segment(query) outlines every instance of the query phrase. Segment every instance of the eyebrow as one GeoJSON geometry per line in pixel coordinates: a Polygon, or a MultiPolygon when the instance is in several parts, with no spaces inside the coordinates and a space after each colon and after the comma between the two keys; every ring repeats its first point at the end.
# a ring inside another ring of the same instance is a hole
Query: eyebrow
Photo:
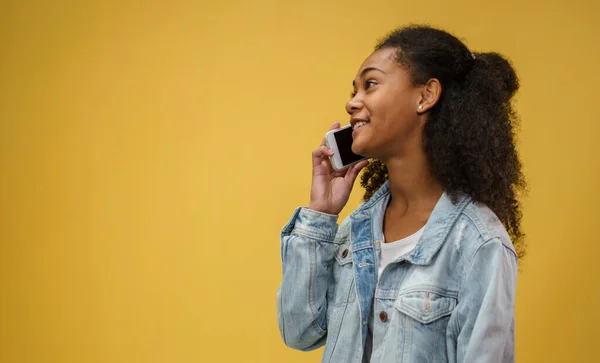
{"type": "MultiPolygon", "coordinates": [[[[364,69],[360,72],[359,78],[363,78],[368,72],[373,71],[378,71],[385,74],[387,73],[378,68],[374,67],[368,67],[364,69]]],[[[353,87],[357,86],[356,85],[356,83],[354,79],[352,83],[353,87]]]]}

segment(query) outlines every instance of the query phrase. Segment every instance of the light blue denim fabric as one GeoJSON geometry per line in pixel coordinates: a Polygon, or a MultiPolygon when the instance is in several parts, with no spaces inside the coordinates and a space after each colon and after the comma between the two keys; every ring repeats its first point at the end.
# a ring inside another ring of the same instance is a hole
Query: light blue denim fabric
{"type": "Polygon", "coordinates": [[[386,267],[378,281],[377,271],[384,213],[389,199],[389,186],[386,182],[372,198],[357,208],[338,228],[337,217],[304,208],[297,208],[281,235],[282,282],[277,293],[277,307],[280,332],[286,345],[301,350],[313,350],[325,344],[322,362],[346,363],[377,362],[462,362],[514,362],[514,304],[517,269],[517,257],[506,230],[491,210],[462,194],[454,204],[444,192],[432,213],[419,242],[412,251],[386,267]]]}

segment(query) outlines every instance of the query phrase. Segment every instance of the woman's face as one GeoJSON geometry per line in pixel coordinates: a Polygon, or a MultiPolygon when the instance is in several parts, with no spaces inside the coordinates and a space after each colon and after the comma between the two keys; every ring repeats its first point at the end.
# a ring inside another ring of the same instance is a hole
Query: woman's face
{"type": "Polygon", "coordinates": [[[416,111],[421,99],[421,88],[412,86],[409,73],[395,58],[397,48],[385,48],[376,51],[366,59],[361,66],[353,83],[354,91],[353,96],[346,106],[346,110],[350,115],[353,128],[353,152],[364,156],[377,158],[385,161],[390,158],[404,155],[415,147],[421,147],[422,130],[421,119],[416,111]]]}

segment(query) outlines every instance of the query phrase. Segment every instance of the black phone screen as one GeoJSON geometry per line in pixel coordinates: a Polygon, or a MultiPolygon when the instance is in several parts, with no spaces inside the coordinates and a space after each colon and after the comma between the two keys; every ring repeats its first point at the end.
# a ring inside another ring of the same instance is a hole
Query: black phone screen
{"type": "Polygon", "coordinates": [[[344,166],[350,164],[359,160],[365,158],[352,152],[351,148],[353,139],[352,136],[352,129],[353,128],[349,127],[334,133],[334,136],[338,147],[339,153],[340,158],[344,166]]]}

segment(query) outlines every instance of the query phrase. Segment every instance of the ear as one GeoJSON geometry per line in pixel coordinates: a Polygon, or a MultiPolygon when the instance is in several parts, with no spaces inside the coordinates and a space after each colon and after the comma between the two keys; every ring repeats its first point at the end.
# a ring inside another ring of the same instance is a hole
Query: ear
{"type": "Polygon", "coordinates": [[[430,109],[435,106],[441,96],[442,88],[440,81],[436,78],[432,78],[427,81],[422,87],[418,105],[416,110],[418,114],[422,114],[426,112],[430,109]]]}

